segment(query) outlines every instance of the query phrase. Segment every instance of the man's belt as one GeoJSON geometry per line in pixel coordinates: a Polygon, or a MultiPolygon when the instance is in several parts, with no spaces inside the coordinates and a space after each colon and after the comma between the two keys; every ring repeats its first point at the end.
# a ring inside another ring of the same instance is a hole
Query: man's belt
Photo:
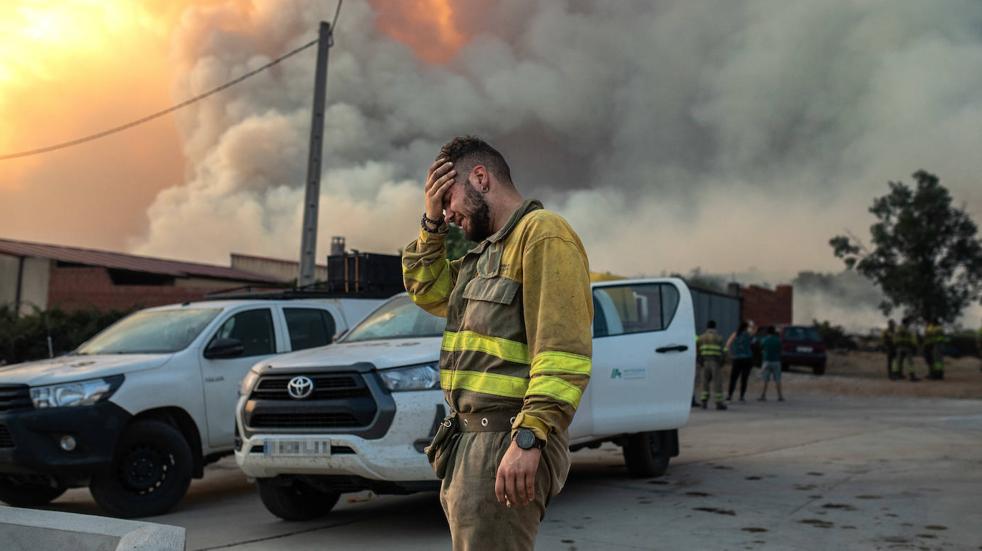
{"type": "Polygon", "coordinates": [[[461,432],[510,432],[515,419],[514,415],[499,412],[489,413],[456,413],[456,422],[461,432]]]}

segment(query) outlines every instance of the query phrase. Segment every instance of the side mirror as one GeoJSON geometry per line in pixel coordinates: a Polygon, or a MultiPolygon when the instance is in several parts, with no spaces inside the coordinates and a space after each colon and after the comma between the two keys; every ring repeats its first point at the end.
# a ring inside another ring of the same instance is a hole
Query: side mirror
{"type": "Polygon", "coordinates": [[[229,338],[215,338],[204,351],[204,357],[210,359],[221,359],[234,358],[240,356],[245,352],[245,348],[243,344],[239,339],[229,338]]]}

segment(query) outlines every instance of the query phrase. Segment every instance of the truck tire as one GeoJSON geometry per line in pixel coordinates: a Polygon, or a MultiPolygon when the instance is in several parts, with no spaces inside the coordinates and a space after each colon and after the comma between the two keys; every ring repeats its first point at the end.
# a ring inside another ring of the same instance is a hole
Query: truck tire
{"type": "Polygon", "coordinates": [[[818,364],[813,367],[813,374],[817,376],[822,375],[826,372],[826,363],[822,363],[818,364]]]}
{"type": "Polygon", "coordinates": [[[327,515],[337,503],[340,497],[340,492],[323,492],[294,477],[278,477],[274,478],[257,478],[258,491],[262,502],[269,512],[283,520],[292,521],[301,521],[310,520],[327,515]]]}
{"type": "Polygon", "coordinates": [[[155,420],[140,420],[128,427],[118,442],[111,467],[93,477],[90,486],[90,490],[97,504],[112,515],[123,518],[146,517],[165,513],[175,506],[184,496],[189,486],[192,475],[193,463],[191,448],[180,432],[171,425],[155,420]]]}
{"type": "Polygon", "coordinates": [[[663,440],[658,432],[643,432],[628,436],[627,441],[623,447],[623,453],[628,473],[633,477],[641,478],[645,477],[649,478],[662,476],[667,470],[671,456],[671,451],[662,445],[663,440]]]}
{"type": "Polygon", "coordinates": [[[14,475],[0,477],[0,500],[11,506],[20,507],[28,507],[46,505],[64,493],[68,489],[62,486],[53,485],[41,477],[22,477],[14,475]]]}

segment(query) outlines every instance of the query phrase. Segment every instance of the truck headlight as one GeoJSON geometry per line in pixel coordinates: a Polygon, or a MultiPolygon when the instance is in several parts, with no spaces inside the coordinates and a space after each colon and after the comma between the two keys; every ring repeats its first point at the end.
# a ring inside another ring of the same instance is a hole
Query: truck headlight
{"type": "Polygon", "coordinates": [[[247,396],[252,390],[252,389],[259,377],[258,371],[250,370],[246,375],[241,382],[239,392],[239,396],[247,396]]]}
{"type": "Polygon", "coordinates": [[[75,382],[33,387],[29,390],[35,408],[39,409],[57,407],[66,407],[91,405],[106,399],[114,393],[124,381],[124,375],[116,375],[109,377],[75,382]]]}
{"type": "Polygon", "coordinates": [[[391,391],[410,391],[436,389],[440,387],[439,367],[436,362],[426,364],[381,370],[379,373],[385,386],[391,391]]]}

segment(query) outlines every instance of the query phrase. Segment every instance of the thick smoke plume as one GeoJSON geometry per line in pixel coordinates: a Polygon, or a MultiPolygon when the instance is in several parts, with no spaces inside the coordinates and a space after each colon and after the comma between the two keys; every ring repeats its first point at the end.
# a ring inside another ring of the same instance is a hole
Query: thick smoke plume
{"type": "MultiPolygon", "coordinates": [[[[716,273],[758,271],[787,280],[801,269],[838,270],[826,240],[846,227],[862,234],[871,221],[865,209],[890,180],[903,179],[919,168],[934,171],[978,220],[982,211],[982,158],[976,153],[982,134],[982,10],[976,0],[925,2],[919,0],[794,2],[759,0],[708,3],[683,1],[407,2],[346,2],[331,54],[319,247],[324,255],[331,235],[346,235],[351,247],[393,253],[412,238],[421,210],[421,177],[441,144],[455,134],[485,136],[509,158],[519,188],[567,216],[586,242],[593,268],[629,275],[687,271],[695,265],[716,273]]],[[[222,262],[230,251],[293,257],[298,251],[314,55],[312,49],[181,115],[188,164],[186,182],[161,192],[149,210],[150,231],[133,246],[140,252],[222,262]]],[[[318,21],[333,16],[333,2],[230,2],[187,10],[174,39],[178,78],[174,96],[189,97],[315,37],[318,21]]]]}
{"type": "MultiPolygon", "coordinates": [[[[837,273],[818,273],[805,271],[798,274],[792,281],[794,289],[794,311],[795,323],[810,324],[814,321],[829,321],[836,325],[842,325],[847,331],[855,333],[866,333],[870,328],[886,326],[885,317],[879,307],[885,298],[882,293],[872,282],[854,271],[845,271],[837,273]]],[[[892,317],[899,322],[898,312],[894,311],[892,317]]]]}

